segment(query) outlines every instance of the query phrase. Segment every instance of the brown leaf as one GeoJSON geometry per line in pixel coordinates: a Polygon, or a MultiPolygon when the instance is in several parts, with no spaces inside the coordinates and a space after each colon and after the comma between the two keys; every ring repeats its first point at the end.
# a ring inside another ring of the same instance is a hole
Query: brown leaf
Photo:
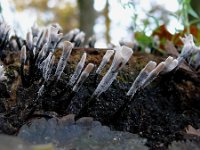
{"type": "Polygon", "coordinates": [[[188,125],[185,130],[186,130],[186,133],[188,134],[197,135],[195,136],[200,136],[200,129],[196,129],[194,128],[190,125],[188,125]]]}
{"type": "Polygon", "coordinates": [[[167,40],[165,46],[164,46],[167,53],[172,56],[177,57],[178,57],[179,53],[177,49],[176,49],[174,45],[171,41],[167,40]]]}

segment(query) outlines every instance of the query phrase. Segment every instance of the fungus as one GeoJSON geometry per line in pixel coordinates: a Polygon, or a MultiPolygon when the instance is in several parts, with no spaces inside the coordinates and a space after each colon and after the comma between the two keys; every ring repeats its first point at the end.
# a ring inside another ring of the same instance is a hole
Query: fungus
{"type": "Polygon", "coordinates": [[[152,70],[144,81],[143,86],[143,88],[150,84],[159,74],[159,73],[163,71],[166,65],[166,63],[164,62],[159,63],[153,70],[152,70]]]}
{"type": "Polygon", "coordinates": [[[60,30],[54,27],[52,25],[49,30],[50,30],[49,33],[49,39],[47,45],[48,43],[48,48],[50,51],[54,51],[57,45],[61,38],[62,38],[63,34],[61,33],[58,34],[58,30],[60,30]]]}
{"type": "Polygon", "coordinates": [[[90,63],[89,63],[83,71],[80,76],[78,80],[74,86],[72,90],[75,92],[79,92],[77,91],[79,90],[81,86],[87,78],[93,69],[94,68],[94,64],[90,63]]]}
{"type": "Polygon", "coordinates": [[[85,33],[81,31],[81,32],[76,35],[74,39],[75,47],[78,47],[84,42],[85,38],[85,33]]]}
{"type": "Polygon", "coordinates": [[[111,66],[104,77],[102,79],[98,85],[92,96],[92,97],[96,97],[100,96],[101,93],[106,91],[112,83],[116,77],[118,73],[124,66],[128,61],[132,55],[133,52],[131,48],[124,46],[122,46],[119,51],[118,49],[116,52],[111,66]]]}
{"type": "Polygon", "coordinates": [[[78,78],[85,64],[85,62],[87,55],[85,52],[84,54],[83,54],[81,59],[76,67],[76,68],[73,75],[72,76],[69,82],[69,85],[72,86],[73,86],[76,81],[78,78]]]}
{"type": "Polygon", "coordinates": [[[97,74],[100,74],[105,66],[109,61],[114,52],[114,50],[107,50],[104,56],[103,57],[101,62],[99,66],[96,71],[97,74]]]}
{"type": "Polygon", "coordinates": [[[174,57],[169,56],[165,61],[165,67],[161,73],[164,74],[171,71],[175,68],[176,68],[176,67],[178,64],[178,60],[173,58],[174,57]]]}
{"type": "Polygon", "coordinates": [[[127,93],[127,96],[129,96],[133,97],[134,95],[137,91],[139,89],[143,86],[145,80],[153,69],[156,67],[157,63],[153,61],[149,61],[149,63],[142,69],[137,77],[133,83],[131,87],[127,93]]]}
{"type": "Polygon", "coordinates": [[[180,66],[180,64],[185,60],[190,61],[192,55],[198,53],[196,52],[200,51],[200,48],[195,45],[193,39],[193,35],[191,34],[187,35],[189,36],[185,35],[185,37],[181,38],[180,38],[184,45],[182,49],[181,53],[177,59],[178,61],[178,65],[176,66],[180,66]]]}
{"type": "Polygon", "coordinates": [[[0,65],[0,81],[3,81],[7,79],[5,75],[5,70],[3,65],[0,65]]]}
{"type": "Polygon", "coordinates": [[[57,67],[55,74],[56,77],[57,75],[57,80],[59,80],[62,73],[66,65],[68,59],[71,53],[72,49],[72,47],[73,47],[71,42],[65,41],[63,43],[63,51],[59,61],[57,67]]]}
{"type": "Polygon", "coordinates": [[[28,32],[26,36],[26,40],[28,49],[31,50],[33,45],[33,37],[31,33],[32,32],[28,32]]]}

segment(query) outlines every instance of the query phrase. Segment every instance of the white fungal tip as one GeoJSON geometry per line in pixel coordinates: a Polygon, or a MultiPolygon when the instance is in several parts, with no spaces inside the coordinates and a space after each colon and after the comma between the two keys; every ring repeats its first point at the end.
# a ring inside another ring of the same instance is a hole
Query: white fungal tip
{"type": "Polygon", "coordinates": [[[103,60],[105,60],[109,61],[111,56],[113,55],[114,51],[115,50],[107,50],[104,56],[103,55],[103,60]]]}
{"type": "Polygon", "coordinates": [[[5,75],[5,70],[3,65],[0,65],[0,81],[3,81],[7,79],[5,75]]]}
{"type": "Polygon", "coordinates": [[[149,61],[147,65],[145,66],[144,71],[148,72],[148,73],[152,71],[154,68],[155,70],[155,68],[157,64],[157,63],[153,61],[149,61]]]}
{"type": "Polygon", "coordinates": [[[20,60],[22,64],[25,64],[26,58],[26,46],[24,45],[21,50],[20,59],[20,60]]]}
{"type": "Polygon", "coordinates": [[[93,69],[94,68],[94,64],[93,63],[89,63],[86,67],[83,72],[90,73],[93,69]]]}
{"type": "Polygon", "coordinates": [[[156,76],[162,71],[163,71],[166,66],[166,63],[165,62],[161,62],[161,64],[160,62],[152,72],[153,73],[157,74],[156,75],[156,76]]]}
{"type": "Polygon", "coordinates": [[[99,66],[96,71],[97,75],[98,73],[99,75],[105,66],[109,61],[111,56],[113,55],[114,51],[115,50],[107,50],[104,56],[103,57],[101,62],[99,66]]]}
{"type": "Polygon", "coordinates": [[[132,49],[126,46],[122,46],[121,49],[116,51],[113,62],[111,68],[112,66],[112,71],[116,72],[117,71],[124,67],[124,66],[130,58],[131,57],[133,53],[132,49]]]}
{"type": "Polygon", "coordinates": [[[33,41],[33,37],[31,32],[27,32],[26,39],[28,48],[31,49],[32,47],[33,41]]]}
{"type": "Polygon", "coordinates": [[[81,40],[81,42],[84,41],[85,37],[85,33],[81,31],[81,32],[77,34],[74,40],[76,41],[77,40],[81,40]]]}
{"type": "Polygon", "coordinates": [[[63,44],[63,50],[66,51],[67,49],[67,51],[72,49],[73,48],[73,44],[72,43],[68,41],[64,41],[63,44]]]}

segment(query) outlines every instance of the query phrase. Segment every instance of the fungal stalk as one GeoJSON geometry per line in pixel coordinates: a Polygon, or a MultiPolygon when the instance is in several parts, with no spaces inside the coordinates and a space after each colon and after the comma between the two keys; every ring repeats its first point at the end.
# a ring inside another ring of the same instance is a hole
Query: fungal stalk
{"type": "Polygon", "coordinates": [[[47,58],[41,63],[40,68],[42,71],[43,78],[46,80],[45,76],[46,78],[46,75],[45,75],[49,67],[53,53],[51,52],[50,52],[47,58]]]}
{"type": "Polygon", "coordinates": [[[81,32],[76,35],[74,39],[75,45],[75,47],[78,47],[84,42],[85,38],[85,33],[81,31],[81,32]]]}
{"type": "Polygon", "coordinates": [[[178,64],[178,60],[173,58],[174,57],[169,56],[165,61],[165,67],[161,73],[162,74],[164,74],[170,72],[176,68],[178,64]]]}
{"type": "Polygon", "coordinates": [[[97,74],[101,74],[102,71],[105,66],[110,60],[110,59],[114,52],[114,50],[107,50],[104,56],[103,57],[101,62],[99,66],[96,71],[97,74]]]}
{"type": "Polygon", "coordinates": [[[47,45],[48,43],[48,49],[53,52],[55,49],[59,41],[62,37],[63,34],[62,33],[58,33],[59,29],[55,27],[51,26],[49,30],[50,30],[49,33],[49,39],[47,45]]]}
{"type": "Polygon", "coordinates": [[[41,62],[45,57],[47,54],[47,50],[48,52],[47,47],[47,43],[45,43],[40,51],[36,60],[35,65],[37,65],[39,69],[39,67],[41,62]]]}
{"type": "Polygon", "coordinates": [[[73,42],[73,41],[75,37],[80,31],[80,30],[76,28],[74,29],[70,31],[68,31],[70,32],[66,34],[63,38],[63,40],[67,40],[68,41],[73,42]]]}
{"type": "Polygon", "coordinates": [[[46,69],[44,76],[45,81],[48,81],[51,75],[54,63],[55,59],[55,56],[53,55],[49,64],[46,69]]]}
{"type": "Polygon", "coordinates": [[[38,98],[41,97],[44,92],[44,85],[42,85],[38,91],[37,94],[38,94],[38,98]]]}
{"type": "Polygon", "coordinates": [[[32,50],[33,42],[33,37],[31,32],[27,32],[26,38],[27,46],[29,50],[32,50]]]}
{"type": "Polygon", "coordinates": [[[0,81],[3,81],[7,79],[5,75],[5,70],[3,65],[0,65],[0,81]]]}
{"type": "Polygon", "coordinates": [[[131,87],[127,93],[127,96],[129,96],[133,97],[134,95],[137,91],[138,90],[143,86],[145,80],[153,69],[156,67],[157,63],[153,61],[149,61],[149,63],[144,67],[146,68],[143,68],[133,83],[131,87]]]}
{"type": "Polygon", "coordinates": [[[76,67],[76,68],[73,75],[72,76],[69,82],[69,85],[71,86],[75,85],[74,84],[77,80],[85,64],[85,62],[87,55],[88,54],[84,53],[81,59],[76,67]]]}
{"type": "Polygon", "coordinates": [[[185,35],[185,37],[181,38],[180,38],[184,45],[182,49],[181,53],[177,59],[178,61],[178,65],[176,66],[180,66],[180,65],[184,60],[188,60],[188,61],[190,60],[192,55],[195,54],[200,51],[200,48],[198,47],[194,44],[193,35],[191,34],[187,35],[189,36],[185,35]]]}
{"type": "Polygon", "coordinates": [[[158,64],[155,69],[153,69],[144,81],[143,85],[143,89],[144,88],[148,85],[156,78],[158,78],[156,77],[160,74],[159,73],[163,71],[166,66],[166,63],[164,62],[162,62],[158,64]]]}
{"type": "Polygon", "coordinates": [[[55,75],[57,78],[57,80],[59,80],[64,69],[66,65],[68,59],[71,53],[72,49],[72,47],[73,47],[71,42],[65,41],[63,43],[63,51],[59,61],[58,64],[55,74],[55,75]]]}
{"type": "Polygon", "coordinates": [[[78,91],[82,85],[89,75],[93,69],[94,68],[94,64],[90,63],[89,63],[83,71],[80,76],[78,80],[74,86],[72,90],[72,91],[77,92],[78,92],[78,91]]]}
{"type": "Polygon", "coordinates": [[[128,61],[132,55],[133,52],[131,48],[124,46],[122,46],[120,50],[116,51],[113,61],[111,66],[104,77],[102,79],[98,85],[92,96],[93,97],[99,97],[101,93],[106,91],[112,83],[116,77],[118,73],[125,65],[128,61]]]}
{"type": "Polygon", "coordinates": [[[38,23],[34,23],[32,27],[31,28],[32,33],[33,37],[34,39],[34,37],[38,37],[40,30],[37,24],[38,23]]]}
{"type": "MultiPolygon", "coordinates": [[[[10,30],[10,26],[8,25],[4,22],[3,21],[0,25],[0,33],[1,37],[0,35],[1,42],[5,42],[4,41],[8,39],[8,35],[10,30]]],[[[2,44],[2,43],[1,43],[1,44],[2,44]]]]}

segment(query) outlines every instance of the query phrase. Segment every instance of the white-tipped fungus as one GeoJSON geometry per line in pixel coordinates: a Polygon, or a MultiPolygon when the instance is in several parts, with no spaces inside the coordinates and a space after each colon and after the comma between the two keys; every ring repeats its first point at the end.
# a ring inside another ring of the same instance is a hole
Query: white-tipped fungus
{"type": "Polygon", "coordinates": [[[5,75],[5,70],[3,65],[0,65],[0,81],[3,81],[7,79],[5,75]]]}
{"type": "Polygon", "coordinates": [[[42,70],[43,77],[45,80],[45,74],[49,67],[53,53],[51,51],[48,56],[40,65],[40,69],[42,70]]]}
{"type": "Polygon", "coordinates": [[[165,67],[161,73],[163,73],[161,74],[167,73],[171,71],[176,68],[176,67],[178,64],[178,60],[173,58],[174,57],[169,56],[165,61],[165,67]]]}
{"type": "Polygon", "coordinates": [[[63,44],[63,51],[59,61],[57,67],[55,74],[56,77],[57,75],[57,80],[59,80],[62,73],[66,65],[68,59],[71,53],[72,49],[72,43],[67,41],[64,41],[63,44]]]}
{"type": "Polygon", "coordinates": [[[122,46],[120,50],[116,51],[113,61],[111,66],[104,77],[103,77],[95,91],[94,90],[93,97],[97,97],[100,96],[101,93],[106,91],[112,83],[116,77],[118,73],[118,71],[120,71],[124,66],[130,58],[131,57],[133,52],[131,48],[124,46],[122,46]]]}
{"type": "Polygon", "coordinates": [[[48,81],[52,72],[53,67],[55,59],[55,56],[53,55],[49,64],[46,69],[46,71],[44,75],[45,82],[46,81],[48,81]]]}
{"type": "Polygon", "coordinates": [[[89,63],[83,71],[80,76],[78,80],[74,86],[72,90],[75,92],[79,92],[77,91],[79,90],[81,86],[87,78],[92,70],[93,70],[94,66],[94,64],[90,63],[89,63]]]}
{"type": "Polygon", "coordinates": [[[165,69],[166,63],[164,62],[162,62],[158,64],[155,69],[152,70],[145,80],[143,84],[143,88],[150,84],[159,74],[161,72],[165,69]]]}
{"type": "Polygon", "coordinates": [[[37,94],[38,92],[38,97],[42,96],[42,95],[44,91],[44,85],[42,85],[38,91],[37,94]]]}
{"type": "Polygon", "coordinates": [[[27,32],[26,39],[28,49],[31,50],[32,49],[33,41],[33,37],[31,32],[27,32]]]}
{"type": "Polygon", "coordinates": [[[145,80],[153,69],[155,69],[155,68],[157,64],[157,63],[153,61],[149,61],[147,65],[146,64],[145,68],[143,68],[133,83],[131,87],[127,93],[127,95],[133,97],[134,95],[137,91],[139,89],[143,86],[145,80]]]}
{"type": "Polygon", "coordinates": [[[26,46],[24,45],[21,50],[20,59],[21,64],[24,65],[26,61],[26,46]]]}
{"type": "Polygon", "coordinates": [[[40,63],[43,58],[47,55],[47,43],[45,43],[40,51],[36,60],[36,66],[37,64],[39,68],[40,64],[40,63]]]}
{"type": "Polygon", "coordinates": [[[105,66],[110,60],[110,59],[114,52],[114,50],[107,50],[104,56],[103,57],[101,62],[99,66],[96,71],[97,74],[100,74],[105,66]]]}
{"type": "Polygon", "coordinates": [[[35,22],[31,28],[32,33],[33,37],[33,38],[38,36],[38,35],[40,31],[37,24],[35,22]]]}
{"type": "Polygon", "coordinates": [[[75,48],[76,47],[80,46],[84,41],[85,39],[85,33],[81,31],[81,32],[76,35],[74,39],[75,44],[75,48]]]}
{"type": "Polygon", "coordinates": [[[76,68],[73,75],[72,76],[69,82],[69,85],[73,86],[76,81],[78,78],[85,64],[86,56],[87,58],[87,53],[85,53],[83,54],[81,59],[76,67],[76,68]]]}
{"type": "Polygon", "coordinates": [[[48,48],[50,51],[54,51],[57,44],[62,37],[64,35],[62,33],[58,33],[59,29],[55,28],[56,27],[51,26],[49,30],[49,39],[47,45],[48,43],[48,48]]]}

